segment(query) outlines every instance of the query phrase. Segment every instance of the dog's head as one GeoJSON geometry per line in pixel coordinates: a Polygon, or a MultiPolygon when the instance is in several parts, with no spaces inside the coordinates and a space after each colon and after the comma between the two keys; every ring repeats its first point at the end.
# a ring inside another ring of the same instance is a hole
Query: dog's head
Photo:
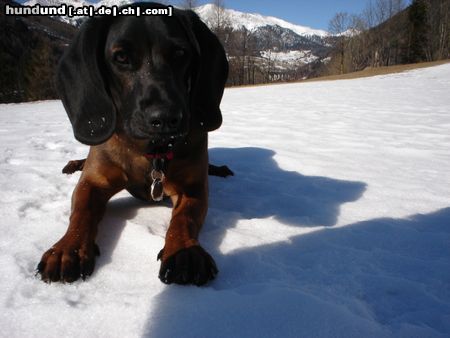
{"type": "MultiPolygon", "coordinates": [[[[104,142],[110,138],[114,132],[123,132],[129,137],[156,143],[163,143],[186,134],[190,130],[212,131],[221,125],[222,119],[219,107],[228,73],[228,65],[224,50],[217,38],[193,12],[173,9],[173,16],[147,16],[97,17],[88,19],[82,26],[60,62],[57,79],[58,88],[64,105],[73,127],[75,138],[81,142],[90,145],[96,145],[104,142]]],[[[166,8],[162,5],[151,3],[133,4],[142,8],[166,8]]]]}

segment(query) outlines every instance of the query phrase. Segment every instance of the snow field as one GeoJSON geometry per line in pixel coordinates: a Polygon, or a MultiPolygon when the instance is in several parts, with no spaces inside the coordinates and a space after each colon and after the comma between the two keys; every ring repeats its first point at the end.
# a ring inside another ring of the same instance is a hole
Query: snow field
{"type": "Polygon", "coordinates": [[[0,268],[3,277],[0,282],[0,336],[11,337],[232,337],[447,337],[450,333],[450,98],[450,64],[411,72],[363,79],[227,89],[222,104],[224,123],[221,129],[210,134],[210,155],[212,164],[228,164],[236,176],[225,179],[210,177],[210,209],[201,237],[202,244],[216,259],[220,272],[216,280],[206,287],[165,286],[157,278],[159,266],[155,257],[163,245],[165,230],[170,219],[170,206],[165,203],[155,206],[142,204],[123,191],[112,200],[100,228],[98,243],[102,252],[94,275],[86,282],[46,285],[33,275],[41,254],[65,233],[70,209],[70,196],[79,175],[65,176],[60,171],[68,160],[83,158],[88,149],[74,140],[69,122],[59,101],[0,105],[0,230],[0,268]]]}

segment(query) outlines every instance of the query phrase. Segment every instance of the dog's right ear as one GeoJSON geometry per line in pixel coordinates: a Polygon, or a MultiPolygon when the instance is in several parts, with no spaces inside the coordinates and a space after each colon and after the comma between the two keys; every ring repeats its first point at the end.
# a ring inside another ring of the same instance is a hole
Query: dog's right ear
{"type": "Polygon", "coordinates": [[[195,58],[193,68],[191,96],[191,122],[193,122],[195,127],[207,132],[212,131],[220,127],[222,123],[222,117],[220,105],[228,75],[228,63],[225,51],[221,43],[214,33],[201,20],[195,12],[188,10],[183,11],[175,11],[176,16],[183,27],[188,37],[195,52],[195,58]]]}
{"type": "Polygon", "coordinates": [[[116,111],[104,80],[104,48],[110,20],[108,17],[89,18],[81,27],[74,39],[60,60],[57,73],[57,84],[59,93],[73,128],[75,138],[84,144],[93,145],[102,143],[112,136],[116,127],[116,111]]]}

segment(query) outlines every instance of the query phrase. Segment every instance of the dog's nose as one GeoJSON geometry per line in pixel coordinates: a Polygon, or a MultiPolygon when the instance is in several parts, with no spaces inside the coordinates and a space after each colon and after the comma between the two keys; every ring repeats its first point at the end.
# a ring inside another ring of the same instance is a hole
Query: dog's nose
{"type": "Polygon", "coordinates": [[[165,113],[161,111],[152,111],[148,119],[150,131],[154,133],[171,133],[177,131],[181,125],[182,115],[181,113],[165,113]]]}

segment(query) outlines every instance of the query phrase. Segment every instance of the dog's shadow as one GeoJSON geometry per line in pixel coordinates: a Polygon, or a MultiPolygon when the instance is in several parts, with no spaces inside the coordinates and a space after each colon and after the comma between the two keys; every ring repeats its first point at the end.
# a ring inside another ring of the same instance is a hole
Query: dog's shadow
{"type": "Polygon", "coordinates": [[[230,217],[250,219],[273,217],[285,224],[307,226],[333,226],[338,218],[340,205],[357,200],[365,190],[366,184],[359,182],[353,182],[318,176],[306,176],[300,174],[301,168],[296,171],[286,171],[280,168],[274,159],[275,151],[259,148],[215,148],[210,150],[210,162],[229,164],[236,175],[228,180],[222,180],[214,177],[210,179],[210,213],[218,226],[227,228],[234,223],[235,219],[230,222],[230,217]],[[229,215],[223,218],[224,213],[229,215]]]}

